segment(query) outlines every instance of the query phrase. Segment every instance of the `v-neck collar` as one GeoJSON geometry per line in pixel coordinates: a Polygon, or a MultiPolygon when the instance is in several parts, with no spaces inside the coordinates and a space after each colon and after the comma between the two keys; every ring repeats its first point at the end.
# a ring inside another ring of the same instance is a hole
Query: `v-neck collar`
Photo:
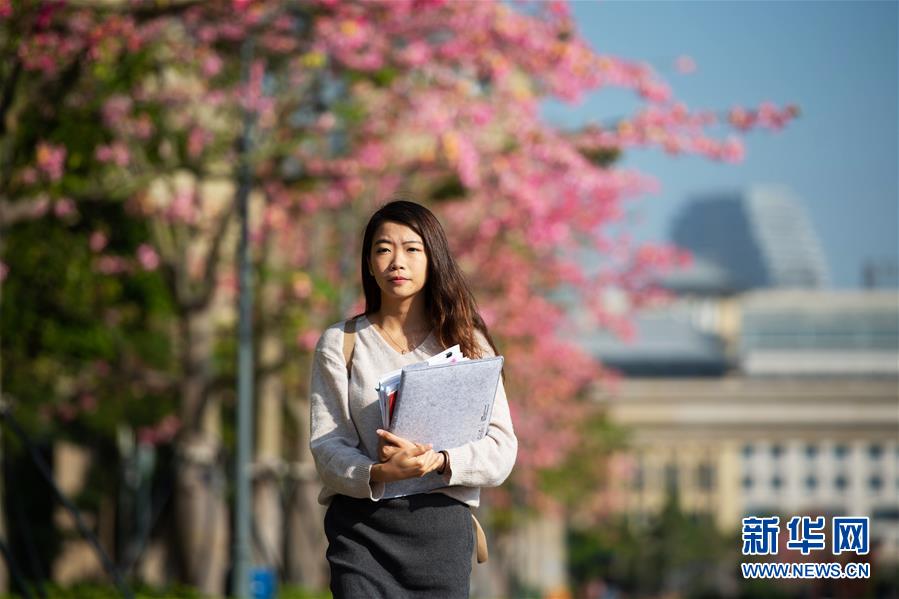
{"type": "Polygon", "coordinates": [[[427,337],[420,342],[416,347],[404,353],[399,351],[386,339],[382,336],[375,325],[368,319],[367,315],[363,315],[362,317],[372,330],[372,331],[379,341],[396,355],[402,357],[415,353],[422,349],[425,345],[434,335],[434,331],[432,330],[427,337]]]}

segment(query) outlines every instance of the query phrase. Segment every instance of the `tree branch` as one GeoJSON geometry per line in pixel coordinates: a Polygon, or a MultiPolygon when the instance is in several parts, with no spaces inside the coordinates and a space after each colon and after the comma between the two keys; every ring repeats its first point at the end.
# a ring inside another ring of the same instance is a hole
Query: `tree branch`
{"type": "Polygon", "coordinates": [[[188,309],[196,310],[205,307],[211,300],[216,288],[216,275],[220,260],[221,248],[235,207],[232,202],[219,220],[211,245],[206,257],[204,273],[201,290],[188,304],[188,309]]]}

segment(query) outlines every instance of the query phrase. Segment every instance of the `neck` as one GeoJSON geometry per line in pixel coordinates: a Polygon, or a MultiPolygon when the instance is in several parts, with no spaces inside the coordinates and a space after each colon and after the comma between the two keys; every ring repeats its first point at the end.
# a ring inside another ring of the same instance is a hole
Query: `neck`
{"type": "Polygon", "coordinates": [[[419,332],[429,328],[429,324],[424,305],[424,298],[420,293],[413,297],[391,301],[391,298],[382,297],[381,309],[377,312],[378,323],[382,328],[409,333],[419,332]]]}

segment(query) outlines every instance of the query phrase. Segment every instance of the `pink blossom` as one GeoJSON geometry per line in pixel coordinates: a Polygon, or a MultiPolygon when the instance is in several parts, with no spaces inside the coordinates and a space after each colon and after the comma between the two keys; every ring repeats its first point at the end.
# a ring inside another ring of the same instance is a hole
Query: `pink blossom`
{"type": "Polygon", "coordinates": [[[147,271],[153,271],[157,269],[160,263],[159,255],[153,247],[147,244],[141,244],[137,249],[137,258],[143,269],[147,271]]]}
{"type": "Polygon", "coordinates": [[[22,169],[19,176],[23,184],[28,185],[32,185],[37,182],[38,178],[38,171],[34,168],[29,166],[22,169]]]}
{"type": "Polygon", "coordinates": [[[42,195],[33,201],[32,217],[36,218],[40,218],[46,215],[49,211],[51,207],[51,203],[49,197],[42,195]]]}
{"type": "Polygon", "coordinates": [[[196,199],[193,190],[178,190],[175,194],[170,203],[166,214],[170,219],[191,224],[195,222],[197,217],[196,199]]]}
{"type": "Polygon", "coordinates": [[[381,144],[373,143],[367,143],[358,151],[358,159],[361,166],[366,169],[371,170],[378,170],[383,169],[386,165],[385,149],[381,144]]]}
{"type": "Polygon", "coordinates": [[[102,231],[97,230],[93,232],[90,236],[89,241],[89,246],[92,251],[97,253],[102,251],[106,246],[108,242],[108,238],[106,234],[102,231]]]}
{"type": "Polygon", "coordinates": [[[130,161],[130,151],[124,142],[116,141],[111,144],[98,146],[95,150],[95,156],[98,161],[102,163],[111,163],[121,167],[127,167],[130,161]]]}
{"type": "Polygon", "coordinates": [[[479,126],[483,126],[490,122],[493,117],[493,110],[488,104],[478,104],[471,108],[470,113],[472,119],[475,124],[479,126]]]}
{"type": "Polygon", "coordinates": [[[69,198],[59,198],[54,204],[54,214],[59,218],[63,218],[75,214],[76,210],[74,202],[69,198]]]}
{"type": "Polygon", "coordinates": [[[333,113],[329,112],[324,112],[326,113],[321,114],[316,122],[316,126],[320,131],[325,132],[331,130],[336,124],[336,119],[333,113]]]}
{"type": "Polygon", "coordinates": [[[419,40],[415,40],[405,47],[399,54],[400,59],[408,65],[415,67],[420,66],[428,62],[431,56],[431,48],[426,42],[419,40]]]}
{"type": "Polygon", "coordinates": [[[300,348],[307,351],[314,349],[321,334],[321,331],[315,330],[309,330],[299,334],[297,338],[297,343],[300,348]]]}
{"type": "MultiPolygon", "coordinates": [[[[226,21],[219,26],[219,35],[224,39],[234,41],[240,40],[243,37],[245,30],[242,22],[226,21]]],[[[250,0],[245,4],[249,5],[252,0],[250,0]]],[[[250,21],[249,17],[247,20],[250,21]]]]}
{"type": "Polygon", "coordinates": [[[728,114],[728,120],[732,126],[741,130],[745,130],[751,127],[754,122],[754,116],[749,114],[747,111],[739,107],[735,107],[730,110],[728,114]]]}
{"type": "Polygon", "coordinates": [[[0,18],[8,18],[12,16],[12,8],[10,0],[0,0],[0,18]]]}
{"type": "Polygon", "coordinates": [[[66,3],[60,0],[43,2],[40,7],[35,22],[36,29],[46,29],[51,23],[54,13],[66,3]]]}
{"type": "Polygon", "coordinates": [[[103,105],[101,112],[104,125],[108,128],[114,130],[119,127],[124,123],[131,111],[133,103],[129,96],[118,94],[109,97],[103,105]]]}
{"type": "Polygon", "coordinates": [[[49,78],[56,76],[64,61],[68,57],[79,51],[83,42],[81,38],[70,36],[65,36],[53,31],[41,31],[27,37],[23,43],[19,44],[18,51],[19,56],[25,69],[41,72],[44,77],[49,78]]]}
{"type": "Polygon", "coordinates": [[[759,107],[757,114],[760,126],[770,128],[778,128],[779,120],[779,115],[776,106],[770,102],[763,102],[759,107]]]}
{"type": "Polygon", "coordinates": [[[80,409],[84,412],[91,413],[95,411],[97,407],[98,403],[96,397],[90,393],[85,393],[80,396],[79,401],[79,405],[80,409]]]}
{"type": "Polygon", "coordinates": [[[741,140],[730,136],[720,147],[720,158],[726,162],[735,163],[741,162],[745,156],[745,151],[744,146],[741,140]]]}
{"type": "Polygon", "coordinates": [[[570,17],[570,8],[567,2],[563,0],[550,0],[548,3],[548,8],[552,14],[558,17],[570,17]]]}
{"type": "Polygon", "coordinates": [[[137,439],[139,444],[145,446],[154,446],[157,442],[157,435],[155,430],[150,427],[140,427],[137,431],[137,439]]]}
{"type": "Polygon", "coordinates": [[[684,74],[688,74],[692,73],[696,71],[696,64],[692,57],[686,55],[682,55],[676,58],[675,65],[676,69],[679,73],[684,74]]]}
{"type": "Polygon", "coordinates": [[[150,116],[146,113],[141,113],[135,120],[133,124],[134,135],[140,140],[145,141],[151,137],[155,129],[155,127],[150,116]]]}
{"type": "Polygon", "coordinates": [[[199,126],[195,126],[189,131],[187,147],[189,156],[194,159],[198,158],[202,153],[204,149],[212,139],[211,133],[199,126]]]}
{"type": "Polygon", "coordinates": [[[103,274],[108,275],[114,275],[127,271],[127,264],[124,259],[118,256],[104,255],[99,257],[97,263],[97,270],[103,274]]]}
{"type": "Polygon", "coordinates": [[[162,419],[155,427],[155,443],[169,443],[174,439],[181,427],[181,422],[179,418],[173,414],[169,414],[162,419]]]}
{"type": "Polygon", "coordinates": [[[58,181],[62,177],[67,150],[64,146],[52,144],[47,142],[40,142],[37,147],[37,156],[36,154],[38,168],[48,177],[50,181],[58,181]]]}
{"type": "Polygon", "coordinates": [[[220,56],[216,53],[211,53],[205,57],[202,63],[202,71],[205,76],[210,78],[215,76],[221,72],[224,63],[220,56]]]}
{"type": "Polygon", "coordinates": [[[244,88],[242,92],[241,103],[245,109],[257,112],[261,112],[263,108],[264,92],[263,88],[265,72],[265,62],[260,59],[256,59],[250,67],[250,73],[249,80],[244,88]]]}

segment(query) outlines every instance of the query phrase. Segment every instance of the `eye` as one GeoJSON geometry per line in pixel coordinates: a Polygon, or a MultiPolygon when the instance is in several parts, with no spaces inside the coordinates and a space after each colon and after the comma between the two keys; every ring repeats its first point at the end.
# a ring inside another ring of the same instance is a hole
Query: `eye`
{"type": "Polygon", "coordinates": [[[389,251],[387,248],[382,247],[375,250],[376,254],[380,254],[389,251]]]}

